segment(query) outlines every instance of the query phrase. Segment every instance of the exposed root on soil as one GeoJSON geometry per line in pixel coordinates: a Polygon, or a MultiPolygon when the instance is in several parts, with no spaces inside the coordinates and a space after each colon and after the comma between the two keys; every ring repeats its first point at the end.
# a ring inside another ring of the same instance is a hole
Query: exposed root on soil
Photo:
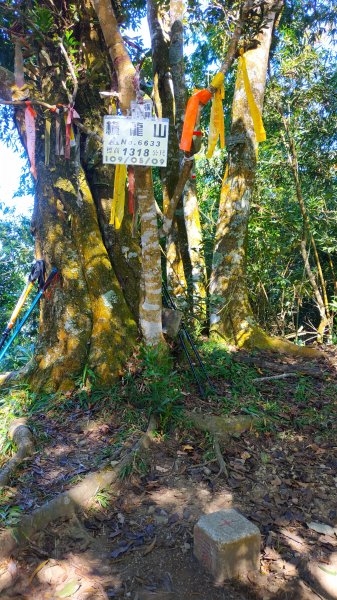
{"type": "Polygon", "coordinates": [[[255,326],[249,329],[249,332],[245,332],[244,339],[238,346],[244,348],[262,350],[275,353],[289,355],[293,357],[301,358],[320,359],[324,358],[324,353],[318,349],[306,346],[299,346],[283,338],[270,336],[258,326],[255,326]]]}
{"type": "Polygon", "coordinates": [[[88,507],[90,503],[98,492],[109,487],[117,481],[123,470],[133,462],[135,457],[139,453],[148,449],[153,438],[157,423],[155,418],[151,417],[147,430],[135,444],[130,451],[126,454],[114,468],[104,468],[97,472],[88,474],[82,481],[73,487],[57,496],[36,509],[29,515],[22,518],[13,529],[5,531],[0,537],[0,558],[8,557],[16,546],[25,544],[34,533],[45,528],[51,522],[59,518],[72,517],[76,514],[76,509],[88,507]]]}
{"type": "Polygon", "coordinates": [[[0,471],[0,489],[8,484],[8,482],[15,469],[20,465],[23,460],[34,452],[34,442],[32,433],[30,429],[26,424],[26,418],[19,418],[21,419],[16,419],[10,424],[9,431],[9,436],[17,446],[17,452],[0,471]]]}
{"type": "Polygon", "coordinates": [[[267,359],[265,354],[261,352],[261,354],[251,355],[244,351],[240,352],[235,352],[230,355],[233,361],[261,368],[268,371],[275,371],[282,374],[284,379],[286,373],[289,376],[307,376],[319,379],[326,380],[327,374],[329,374],[329,369],[333,366],[330,360],[322,353],[319,359],[325,359],[326,363],[314,364],[301,362],[298,364],[291,364],[287,362],[287,356],[281,357],[280,356],[281,364],[267,359]]]}
{"type": "Polygon", "coordinates": [[[219,464],[220,469],[216,476],[216,478],[220,476],[223,472],[228,480],[229,476],[226,464],[222,455],[222,454],[219,442],[216,435],[215,435],[213,439],[213,444],[215,455],[219,464]]]}
{"type": "Polygon", "coordinates": [[[193,424],[197,428],[203,431],[213,434],[213,446],[216,459],[219,465],[219,472],[217,473],[216,478],[223,474],[228,478],[229,476],[227,467],[220,448],[219,438],[228,438],[229,435],[235,433],[241,433],[246,430],[251,429],[257,419],[248,416],[226,417],[212,415],[208,414],[185,411],[185,415],[193,424]]]}
{"type": "Polygon", "coordinates": [[[17,383],[19,376],[20,371],[9,371],[11,372],[0,373],[0,388],[10,387],[12,385],[17,383]]]}
{"type": "Polygon", "coordinates": [[[249,416],[225,417],[193,412],[189,411],[185,411],[186,417],[192,422],[194,426],[203,431],[212,433],[218,437],[226,437],[233,433],[241,433],[244,431],[252,428],[257,419],[249,416]]]}
{"type": "Polygon", "coordinates": [[[230,335],[225,336],[216,329],[211,330],[211,338],[221,344],[232,345],[239,349],[252,350],[259,350],[283,355],[287,355],[296,358],[320,359],[327,358],[323,351],[309,346],[299,346],[283,338],[269,335],[260,327],[256,325],[249,325],[246,321],[243,323],[237,323],[234,329],[230,335]]]}

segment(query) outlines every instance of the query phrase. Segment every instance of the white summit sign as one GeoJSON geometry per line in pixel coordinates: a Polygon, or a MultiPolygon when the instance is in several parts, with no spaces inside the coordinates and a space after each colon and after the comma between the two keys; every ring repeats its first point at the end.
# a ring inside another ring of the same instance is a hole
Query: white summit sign
{"type": "Polygon", "coordinates": [[[103,163],[108,164],[120,164],[165,167],[167,164],[167,156],[169,125],[169,119],[159,119],[140,116],[136,116],[134,110],[132,116],[123,117],[121,116],[109,115],[104,117],[103,158],[103,163]]]}

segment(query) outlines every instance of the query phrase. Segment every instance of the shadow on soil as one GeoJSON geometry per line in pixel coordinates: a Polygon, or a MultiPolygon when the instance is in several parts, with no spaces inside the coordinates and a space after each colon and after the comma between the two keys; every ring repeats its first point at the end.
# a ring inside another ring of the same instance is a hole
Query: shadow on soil
{"type": "MultiPolygon", "coordinates": [[[[337,458],[331,427],[336,415],[336,385],[334,373],[325,365],[311,365],[318,369],[313,378],[303,374],[304,363],[258,356],[258,366],[247,363],[247,354],[231,356],[210,346],[202,351],[216,393],[200,400],[189,374],[181,375],[182,383],[178,401],[168,407],[170,428],[160,433],[147,453],[137,457],[120,482],[109,491],[98,493],[91,508],[66,521],[53,523],[27,541],[27,546],[5,559],[0,567],[0,588],[3,599],[16,598],[40,600],[69,597],[79,600],[118,598],[137,600],[300,599],[336,599],[337,545],[336,536],[318,533],[307,525],[314,521],[336,528],[337,489],[334,481],[337,458]],[[219,588],[193,557],[193,528],[200,515],[231,507],[236,508],[259,527],[262,535],[261,573],[249,573],[243,582],[227,582],[219,588]],[[218,473],[211,437],[193,429],[182,417],[182,406],[214,414],[253,414],[260,418],[257,429],[228,439],[220,445],[229,473],[228,480],[218,473]],[[298,374],[284,380],[255,381],[288,370],[290,365],[298,374]]],[[[14,524],[16,519],[77,482],[87,473],[119,459],[132,445],[146,425],[149,406],[144,400],[148,392],[143,376],[137,373],[109,394],[87,390],[80,396],[56,398],[34,398],[25,390],[12,391],[7,397],[4,424],[14,415],[26,413],[38,442],[36,454],[25,463],[2,493],[0,511],[5,527],[14,524]]],[[[159,413],[164,421],[167,415],[161,405],[159,413]]]]}

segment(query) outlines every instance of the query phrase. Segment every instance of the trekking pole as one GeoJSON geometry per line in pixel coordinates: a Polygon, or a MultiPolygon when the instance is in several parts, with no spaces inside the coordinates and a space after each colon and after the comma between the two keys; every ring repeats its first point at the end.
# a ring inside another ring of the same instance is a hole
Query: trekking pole
{"type": "MultiPolygon", "coordinates": [[[[199,389],[199,391],[202,397],[205,397],[205,390],[201,382],[196,370],[185,342],[184,335],[188,338],[186,334],[186,329],[182,323],[183,331],[179,331],[178,336],[182,347],[184,351],[188,361],[190,367],[194,377],[199,389]]],[[[167,288],[164,282],[163,283],[164,298],[168,307],[174,310],[177,310],[176,306],[172,298],[169,293],[167,288]]],[[[192,343],[191,346],[193,348],[192,343]]]]}
{"type": "MultiPolygon", "coordinates": [[[[215,389],[211,381],[210,380],[204,364],[202,360],[199,352],[186,326],[184,322],[182,322],[181,325],[182,330],[188,341],[192,349],[200,367],[206,378],[208,383],[213,390],[215,389]]],[[[170,308],[177,310],[176,304],[170,295],[166,286],[163,282],[163,288],[165,297],[169,299],[170,304],[170,308]]]]}
{"type": "Polygon", "coordinates": [[[194,377],[199,389],[199,391],[202,397],[205,397],[205,390],[200,380],[194,365],[193,364],[192,360],[184,339],[182,332],[179,332],[178,334],[180,342],[182,346],[188,361],[190,367],[194,377]]]}
{"type": "Polygon", "coordinates": [[[35,281],[28,281],[12,313],[8,323],[5,329],[2,334],[0,341],[0,349],[3,347],[8,336],[13,328],[19,314],[27,298],[31,291],[34,286],[35,281]]]}
{"type": "Polygon", "coordinates": [[[184,323],[182,323],[182,328],[192,348],[200,367],[202,370],[206,378],[208,383],[211,387],[213,389],[215,388],[209,378],[208,374],[199,352],[196,347],[194,342],[184,323]]]}
{"type": "Polygon", "coordinates": [[[38,281],[39,289],[43,288],[44,282],[45,267],[43,260],[36,260],[31,269],[31,271],[28,277],[27,283],[13,311],[9,321],[1,337],[0,342],[0,349],[2,348],[7,338],[14,326],[18,316],[24,304],[34,285],[35,281],[38,281]]]}
{"type": "Polygon", "coordinates": [[[43,286],[38,293],[34,299],[31,305],[21,320],[17,325],[11,337],[3,347],[0,352],[0,362],[7,352],[7,351],[22,328],[33,311],[36,305],[47,289],[58,272],[58,269],[53,268],[49,276],[43,286]]]}

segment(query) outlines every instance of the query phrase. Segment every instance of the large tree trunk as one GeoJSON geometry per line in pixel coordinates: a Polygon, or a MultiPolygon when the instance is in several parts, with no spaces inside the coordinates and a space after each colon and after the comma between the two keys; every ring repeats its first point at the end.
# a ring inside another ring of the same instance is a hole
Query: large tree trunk
{"type": "MultiPolygon", "coordinates": [[[[210,330],[212,338],[242,347],[258,348],[279,352],[286,352],[293,355],[314,356],[318,352],[310,348],[300,348],[286,340],[269,336],[257,325],[249,300],[246,284],[246,257],[249,211],[255,178],[258,147],[244,87],[242,72],[239,68],[236,82],[232,108],[232,123],[230,137],[227,141],[228,153],[228,167],[225,173],[222,186],[210,285],[210,330]]],[[[250,83],[256,103],[262,114],[268,62],[273,30],[277,14],[276,9],[271,8],[266,16],[266,24],[257,38],[259,43],[257,47],[246,52],[245,56],[250,83]]],[[[283,3],[275,2],[278,12],[283,3]]]]}
{"type": "MultiPolygon", "coordinates": [[[[163,343],[162,324],[161,261],[156,212],[151,169],[147,167],[135,167],[135,176],[136,192],[139,204],[140,219],[141,223],[142,255],[141,292],[139,310],[139,322],[145,342],[149,345],[157,345],[163,343]]],[[[135,79],[136,71],[126,50],[110,0],[94,0],[93,2],[110,56],[118,79],[119,102],[124,115],[130,107],[130,103],[135,97],[135,79]]]]}
{"type": "MultiPolygon", "coordinates": [[[[211,303],[211,334],[239,346],[247,345],[252,342],[252,335],[255,340],[257,329],[248,297],[246,285],[246,270],[245,265],[249,211],[256,169],[257,143],[250,114],[241,70],[239,68],[232,107],[232,124],[230,138],[227,142],[229,152],[228,165],[222,186],[210,285],[211,303]]],[[[259,45],[245,54],[249,77],[255,100],[261,112],[262,111],[270,46],[276,13],[270,11],[267,24],[258,37],[259,45]]]]}
{"type": "MultiPolygon", "coordinates": [[[[73,149],[69,160],[55,154],[55,113],[47,113],[42,116],[42,110],[37,106],[36,166],[37,170],[36,191],[32,228],[36,242],[36,258],[45,260],[47,272],[53,267],[57,268],[60,276],[41,305],[40,330],[35,354],[27,377],[34,389],[63,390],[72,388],[85,367],[95,373],[97,385],[109,385],[119,375],[136,342],[137,326],[131,310],[136,314],[139,291],[138,253],[130,234],[130,227],[126,226],[120,239],[116,244],[111,226],[108,232],[103,219],[103,205],[108,210],[111,200],[113,169],[102,166],[102,157],[91,136],[83,135],[81,142],[83,162],[82,168],[73,149]],[[52,121],[49,165],[45,165],[44,116],[52,121]],[[123,256],[122,246],[132,250],[133,265],[129,256],[123,256]],[[99,184],[105,177],[105,185],[98,191],[99,184]]],[[[82,18],[75,34],[86,49],[85,60],[90,79],[85,75],[79,79],[76,106],[84,123],[101,134],[101,124],[105,109],[97,91],[110,87],[110,71],[105,67],[106,57],[102,51],[102,42],[93,29],[93,9],[87,0],[77,4],[82,18]]],[[[64,59],[56,43],[47,42],[37,50],[38,56],[40,90],[36,96],[51,104],[58,102],[67,103],[67,96],[61,84],[67,79],[70,59],[64,59]]],[[[26,140],[21,109],[17,109],[17,120],[22,140],[26,140]]],[[[63,117],[60,118],[61,128],[64,129],[63,117]]]]}
{"type": "Polygon", "coordinates": [[[42,160],[37,160],[37,171],[38,175],[33,222],[36,240],[37,258],[44,258],[48,271],[52,266],[58,268],[60,277],[42,305],[40,332],[30,380],[34,387],[47,387],[51,389],[65,389],[73,385],[74,379],[86,365],[98,376],[97,384],[108,385],[119,374],[135,342],[136,326],[126,302],[110,261],[100,233],[95,205],[83,171],[78,175],[71,160],[67,165],[63,158],[56,158],[53,166],[45,167],[42,160]]]}

